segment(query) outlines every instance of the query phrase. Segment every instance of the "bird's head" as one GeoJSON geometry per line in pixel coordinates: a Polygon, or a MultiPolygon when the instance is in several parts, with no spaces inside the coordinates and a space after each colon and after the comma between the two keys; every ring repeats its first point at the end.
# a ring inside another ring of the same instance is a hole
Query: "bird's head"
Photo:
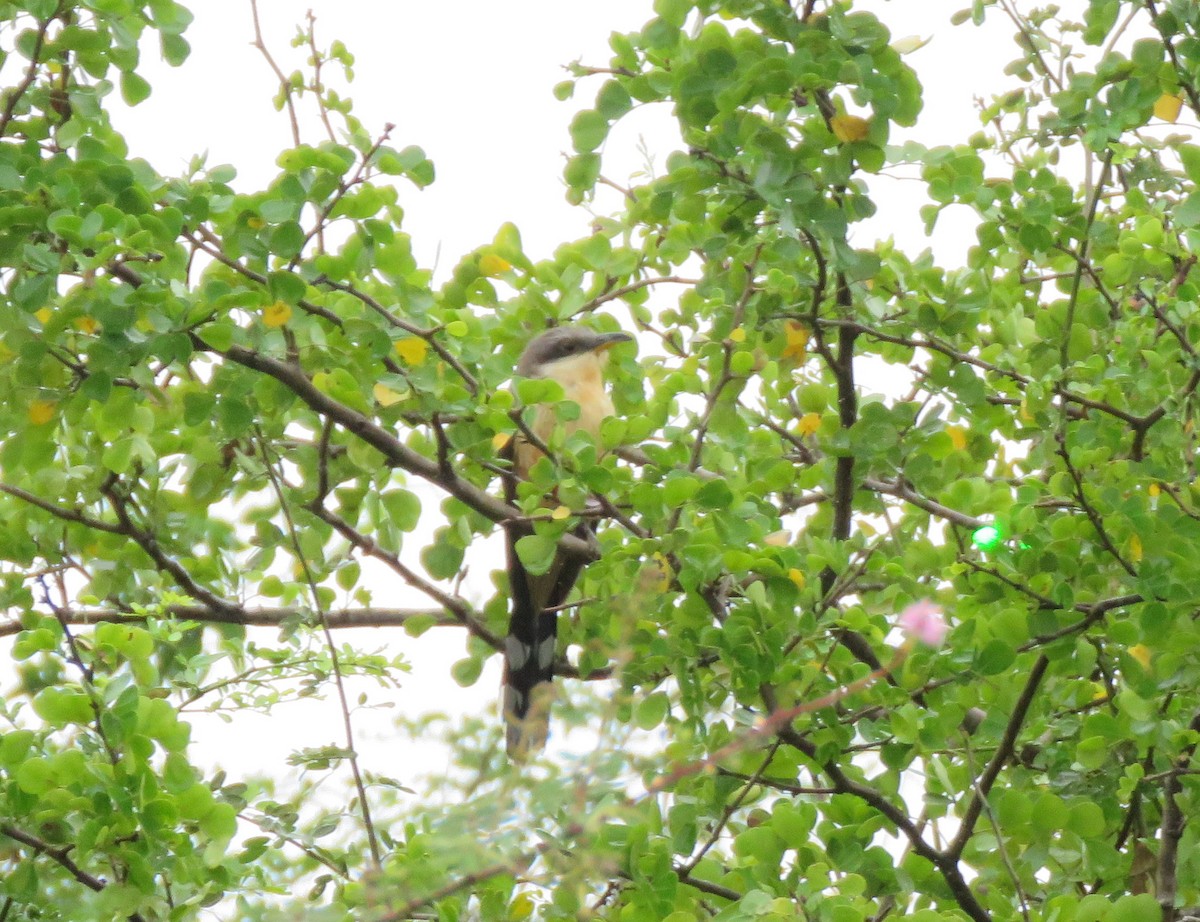
{"type": "Polygon", "coordinates": [[[598,368],[607,361],[607,350],[618,343],[632,341],[633,337],[623,332],[602,333],[580,326],[559,326],[542,333],[531,341],[522,353],[516,372],[518,376],[528,378],[557,377],[556,370],[584,361],[595,362],[598,368]]]}

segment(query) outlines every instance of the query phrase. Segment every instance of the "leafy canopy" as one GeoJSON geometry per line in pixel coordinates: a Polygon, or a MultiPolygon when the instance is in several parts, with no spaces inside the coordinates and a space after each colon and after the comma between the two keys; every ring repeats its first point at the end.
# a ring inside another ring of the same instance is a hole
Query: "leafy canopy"
{"type": "Polygon", "coordinates": [[[359,122],[327,77],[354,60],[342,43],[312,47],[311,69],[280,77],[277,100],[297,129],[266,189],[238,188],[234,167],[194,161],[183,176],[162,176],[115,132],[106,109],[115,90],[132,106],[152,92],[139,57],[154,42],[173,65],[186,58],[189,12],[173,0],[35,0],[0,3],[0,284],[0,588],[9,666],[0,723],[0,919],[226,918],[738,920],[1172,920],[1200,902],[1198,825],[1200,491],[1195,488],[1200,148],[1184,124],[1200,115],[1200,7],[1188,0],[1090,0],[1083,12],[980,0],[955,18],[962,29],[1002,16],[1015,28],[1014,62],[990,81],[977,128],[954,147],[888,142],[920,136],[921,85],[876,14],[826,0],[657,0],[642,30],[611,36],[611,60],[578,65],[558,94],[595,96],[569,123],[568,196],[593,205],[612,129],[635,109],[657,105],[677,122],[682,144],[595,220],[595,232],[546,256],[526,253],[512,225],[462,258],[444,283],[414,260],[401,203],[435,174],[423,151],[359,122]],[[515,771],[503,762],[499,718],[413,720],[412,734],[445,734],[452,766],[431,780],[397,748],[383,760],[356,747],[350,679],[377,681],[371,700],[388,700],[404,661],[339,641],[341,626],[451,627],[467,645],[453,677],[470,685],[504,642],[506,579],[483,540],[521,514],[535,524],[521,551],[532,568],[562,550],[594,557],[563,620],[562,696],[553,725],[589,727],[583,752],[515,771]],[[611,380],[617,412],[600,437],[556,440],[510,508],[501,498],[497,449],[517,430],[520,405],[561,399],[545,382],[505,386],[524,342],[564,320],[638,332],[638,350],[614,349],[611,380]],[[340,744],[291,754],[305,781],[288,786],[206,770],[190,743],[189,712],[208,707],[230,717],[318,693],[339,701],[347,732],[340,744]],[[886,219],[889,175],[920,176],[929,229],[950,209],[975,215],[975,244],[961,267],[895,239],[866,240],[860,222],[886,219]],[[925,598],[943,606],[952,626],[943,648],[897,646],[895,614],[925,598]],[[594,496],[605,498],[596,555],[572,531],[594,496]],[[351,789],[331,802],[318,788],[329,773],[351,789]],[[315,103],[315,135],[295,114],[315,103]],[[395,609],[398,584],[418,605],[395,609]]]}

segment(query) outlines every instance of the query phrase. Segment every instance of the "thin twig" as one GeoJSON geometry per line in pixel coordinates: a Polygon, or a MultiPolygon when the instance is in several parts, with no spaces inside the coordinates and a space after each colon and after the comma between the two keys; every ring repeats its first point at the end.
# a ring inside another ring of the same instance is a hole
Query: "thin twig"
{"type": "Polygon", "coordinates": [[[48,31],[51,25],[62,13],[62,6],[60,2],[47,18],[39,21],[38,27],[30,54],[30,61],[21,82],[7,92],[4,109],[0,116],[0,137],[4,137],[20,100],[30,88],[37,77],[41,62],[40,57],[46,41],[48,31]]]}
{"type": "Polygon", "coordinates": [[[260,429],[256,434],[264,466],[283,516],[294,555],[300,563],[312,599],[313,611],[317,614],[330,658],[330,665],[341,712],[346,748],[374,866],[379,869],[382,863],[382,856],[375,828],[371,816],[367,793],[359,763],[354,734],[349,698],[346,690],[340,657],[326,615],[316,580],[300,542],[298,532],[276,468],[277,460],[271,457],[264,434],[260,429]]]}
{"type": "Polygon", "coordinates": [[[289,116],[294,146],[299,146],[302,142],[299,123],[290,86],[290,82],[271,54],[266,45],[261,27],[257,0],[250,0],[254,32],[254,41],[250,44],[258,50],[272,70],[279,82],[279,91],[283,97],[289,116]]]}

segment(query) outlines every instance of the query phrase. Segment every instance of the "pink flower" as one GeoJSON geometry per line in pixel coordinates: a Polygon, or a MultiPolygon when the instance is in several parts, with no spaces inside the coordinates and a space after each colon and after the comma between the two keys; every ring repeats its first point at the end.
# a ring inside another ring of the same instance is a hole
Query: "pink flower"
{"type": "Polygon", "coordinates": [[[928,600],[920,600],[906,607],[900,614],[898,618],[899,627],[906,633],[928,646],[937,647],[941,646],[949,629],[940,606],[928,600]]]}

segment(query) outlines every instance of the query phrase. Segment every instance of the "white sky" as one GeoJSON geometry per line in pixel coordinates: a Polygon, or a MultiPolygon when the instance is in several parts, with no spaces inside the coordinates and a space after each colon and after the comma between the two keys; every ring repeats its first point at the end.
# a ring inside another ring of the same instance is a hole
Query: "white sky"
{"type": "MultiPolygon", "coordinates": [[[[568,77],[562,66],[573,61],[605,66],[609,33],[637,29],[652,16],[651,0],[522,0],[508,3],[468,0],[453,3],[314,0],[304,3],[263,0],[260,7],[267,42],[285,73],[303,66],[305,52],[289,46],[309,7],[316,16],[319,43],[342,39],[357,59],[355,81],[346,88],[336,67],[326,77],[355,103],[355,113],[372,134],[393,122],[392,146],[421,145],[437,166],[437,183],[423,191],[401,183],[401,201],[418,260],[444,277],[462,253],[490,240],[501,223],[513,220],[521,229],[527,253],[535,260],[549,255],[557,244],[588,233],[589,213],[566,204],[561,176],[571,116],[592,101],[603,77],[584,82],[566,104],[553,99],[552,87],[568,77]]],[[[155,90],[137,109],[121,111],[117,97],[115,121],[129,141],[131,156],[146,158],[166,176],[182,173],[192,155],[208,150],[210,164],[230,162],[239,170],[238,189],[260,189],[276,174],[275,156],[291,142],[288,119],[272,107],[277,81],[251,42],[253,35],[249,4],[240,0],[190,0],[197,19],[187,34],[194,53],[181,69],[166,68],[148,47],[143,70],[155,90]]],[[[995,12],[986,30],[948,25],[950,15],[970,0],[876,1],[860,5],[876,11],[891,25],[894,38],[917,34],[934,40],[907,59],[921,73],[927,107],[912,136],[927,144],[960,143],[980,126],[971,98],[995,94],[1011,85],[1001,70],[1016,54],[1009,41],[1012,28],[995,12]]],[[[232,725],[213,720],[196,721],[194,758],[219,762],[234,776],[247,771],[285,776],[288,749],[342,741],[334,701],[285,707],[271,720],[239,715],[232,725]]],[[[498,656],[473,689],[461,690],[448,675],[449,664],[463,655],[463,636],[457,631],[435,631],[416,641],[397,631],[338,632],[336,640],[367,648],[395,644],[417,667],[397,697],[369,687],[372,699],[406,709],[412,700],[477,714],[494,703],[498,687],[498,656]]],[[[660,165],[676,142],[668,111],[649,110],[618,129],[605,149],[605,173],[620,182],[643,168],[639,134],[660,165]]],[[[911,253],[927,247],[916,212],[925,197],[918,182],[880,185],[882,220],[856,232],[856,242],[865,247],[877,236],[895,235],[911,253]]],[[[404,779],[405,769],[386,748],[392,711],[356,714],[361,735],[381,742],[366,749],[365,767],[404,779]]],[[[974,239],[968,224],[955,225],[949,216],[938,231],[939,257],[954,266],[974,239]]],[[[376,597],[379,604],[424,605],[426,601],[398,585],[396,598],[376,597]]],[[[304,127],[306,139],[317,143],[323,136],[310,107],[304,127]]],[[[1081,0],[1065,0],[1064,7],[1083,6],[1081,0]]]]}
{"type": "MultiPolygon", "coordinates": [[[[372,133],[393,122],[392,146],[421,145],[436,164],[438,181],[422,192],[402,183],[402,202],[419,261],[432,267],[440,245],[439,276],[450,270],[461,254],[489,240],[502,222],[515,221],[532,258],[548,255],[561,242],[587,233],[588,212],[566,204],[561,177],[571,115],[591,102],[604,77],[583,81],[572,101],[558,102],[552,86],[568,77],[563,65],[574,61],[603,66],[609,62],[608,35],[641,27],[652,15],[651,0],[525,0],[505,4],[476,0],[449,3],[318,0],[302,3],[262,0],[259,8],[268,45],[286,74],[303,66],[306,51],[289,45],[308,8],[316,15],[318,43],[341,39],[356,57],[355,81],[345,89],[336,67],[326,71],[331,84],[354,100],[356,114],[372,133]]],[[[182,68],[172,69],[143,55],[154,94],[134,110],[117,116],[135,155],[144,156],[168,176],[180,172],[193,154],[208,150],[210,163],[232,163],[240,170],[239,189],[259,188],[275,176],[274,156],[291,141],[288,121],[271,103],[277,82],[254,47],[249,5],[245,0],[208,0],[190,4],[197,18],[187,34],[194,52],[182,68]]],[[[949,16],[970,0],[871,0],[857,5],[878,12],[897,38],[917,34],[934,40],[907,59],[922,75],[927,107],[913,136],[928,144],[961,142],[979,126],[971,98],[990,95],[1010,83],[1000,71],[1016,54],[1008,40],[1013,28],[994,10],[985,29],[949,26],[949,16]]],[[[637,113],[621,125],[605,148],[605,173],[620,182],[644,166],[636,145],[641,134],[660,167],[677,138],[664,107],[637,113]]],[[[923,246],[914,207],[894,208],[881,233],[916,233],[915,246],[923,246]]],[[[944,242],[963,252],[963,234],[947,232],[944,242]]],[[[310,107],[307,140],[322,139],[310,107]]],[[[1081,0],[1065,0],[1064,7],[1083,6],[1081,0]]]]}

